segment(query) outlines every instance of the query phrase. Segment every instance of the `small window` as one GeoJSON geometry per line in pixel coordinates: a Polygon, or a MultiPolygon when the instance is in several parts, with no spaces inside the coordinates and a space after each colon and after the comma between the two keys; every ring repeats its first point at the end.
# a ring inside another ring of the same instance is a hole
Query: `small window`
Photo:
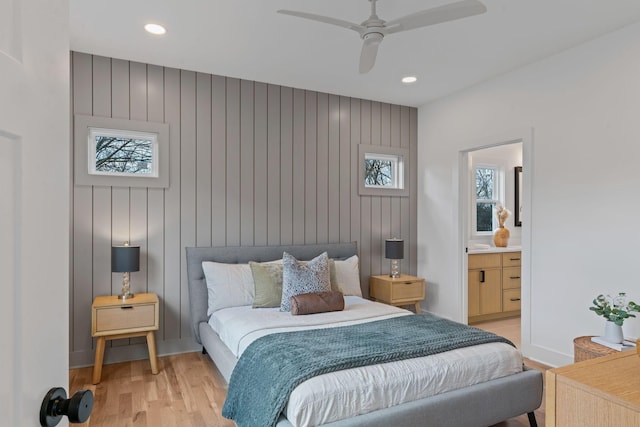
{"type": "Polygon", "coordinates": [[[395,155],[389,155],[369,153],[365,153],[365,186],[376,188],[394,188],[399,189],[403,188],[402,171],[403,166],[402,157],[395,155]]]}
{"type": "Polygon", "coordinates": [[[408,150],[400,147],[359,144],[358,149],[359,179],[359,194],[370,196],[409,196],[407,181],[407,166],[408,150]]]}
{"type": "Polygon", "coordinates": [[[169,125],[164,123],[109,118],[76,114],[74,118],[74,133],[73,137],[74,153],[74,180],[76,185],[120,187],[161,188],[169,188],[169,146],[170,142],[169,125]]]}
{"type": "Polygon", "coordinates": [[[494,215],[496,207],[501,204],[504,204],[501,195],[501,186],[500,184],[502,180],[500,168],[494,165],[476,165],[473,170],[472,201],[472,206],[474,210],[472,214],[472,228],[475,235],[491,234],[498,225],[496,216],[494,215]]]}
{"type": "Polygon", "coordinates": [[[99,175],[134,176],[154,178],[158,177],[158,134],[152,133],[129,131],[121,131],[112,129],[90,128],[88,141],[89,145],[89,174],[99,175]]]}

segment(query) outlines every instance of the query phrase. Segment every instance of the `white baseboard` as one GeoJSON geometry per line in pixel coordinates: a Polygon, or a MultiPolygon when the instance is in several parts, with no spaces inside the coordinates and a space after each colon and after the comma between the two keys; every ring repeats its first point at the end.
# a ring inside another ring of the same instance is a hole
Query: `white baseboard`
{"type": "Polygon", "coordinates": [[[574,363],[573,354],[565,354],[540,346],[522,343],[522,352],[523,356],[536,362],[549,366],[553,368],[568,365],[574,363]]]}

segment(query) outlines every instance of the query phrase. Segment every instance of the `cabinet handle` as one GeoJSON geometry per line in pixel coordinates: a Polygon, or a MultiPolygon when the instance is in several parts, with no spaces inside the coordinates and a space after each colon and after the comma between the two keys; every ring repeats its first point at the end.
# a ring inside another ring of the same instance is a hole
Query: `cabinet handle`
{"type": "Polygon", "coordinates": [[[522,300],[519,298],[511,298],[510,301],[514,302],[522,300]]]}
{"type": "Polygon", "coordinates": [[[405,285],[410,285],[414,283],[414,282],[407,281],[409,282],[404,282],[405,285]]]}
{"type": "Polygon", "coordinates": [[[486,271],[482,270],[480,272],[480,283],[484,283],[485,281],[485,272],[486,271]]]}
{"type": "Polygon", "coordinates": [[[522,277],[518,276],[510,276],[510,279],[519,279],[522,277]]]}
{"type": "Polygon", "coordinates": [[[132,309],[135,307],[131,306],[121,306],[123,307],[119,307],[124,310],[128,309],[132,309]]]}
{"type": "Polygon", "coordinates": [[[519,261],[522,259],[520,258],[510,258],[510,261],[519,261]]]}

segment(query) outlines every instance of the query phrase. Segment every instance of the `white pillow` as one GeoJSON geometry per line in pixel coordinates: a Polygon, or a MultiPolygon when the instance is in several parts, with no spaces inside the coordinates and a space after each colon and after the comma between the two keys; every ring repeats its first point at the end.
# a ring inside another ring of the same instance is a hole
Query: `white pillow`
{"type": "Polygon", "coordinates": [[[248,305],[253,304],[254,294],[254,284],[251,270],[249,264],[230,264],[205,261],[202,266],[207,285],[208,293],[208,315],[214,314],[214,312],[223,308],[248,305]]]}
{"type": "Polygon", "coordinates": [[[336,280],[339,290],[345,295],[349,295],[362,297],[362,292],[360,284],[359,265],[358,255],[355,255],[345,260],[334,260],[336,275],[336,280]]]}

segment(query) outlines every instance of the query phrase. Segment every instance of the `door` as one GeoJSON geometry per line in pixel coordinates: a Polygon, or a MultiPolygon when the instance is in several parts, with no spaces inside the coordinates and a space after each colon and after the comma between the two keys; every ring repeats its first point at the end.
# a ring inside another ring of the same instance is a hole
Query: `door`
{"type": "Polygon", "coordinates": [[[2,426],[38,426],[40,405],[47,391],[54,386],[68,387],[69,213],[69,64],[68,5],[66,1],[41,1],[1,0],[0,6],[0,302],[0,398],[3,403],[2,426]]]}

